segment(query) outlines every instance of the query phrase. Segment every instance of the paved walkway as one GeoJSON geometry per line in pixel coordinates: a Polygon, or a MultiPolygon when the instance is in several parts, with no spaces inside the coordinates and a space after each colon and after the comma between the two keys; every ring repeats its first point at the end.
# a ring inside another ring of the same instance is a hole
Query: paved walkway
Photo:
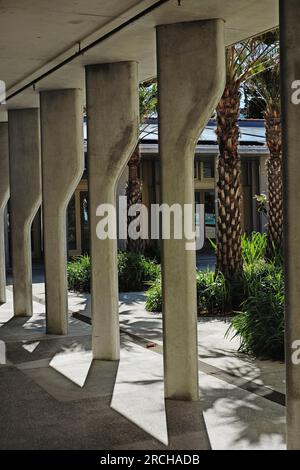
{"type": "Polygon", "coordinates": [[[70,332],[67,337],[45,336],[44,284],[38,281],[34,286],[34,316],[30,319],[12,319],[12,291],[8,286],[8,303],[0,307],[0,339],[6,342],[7,364],[0,366],[0,411],[2,418],[0,422],[0,448],[43,448],[154,449],[162,448],[179,449],[201,449],[210,446],[214,449],[285,449],[284,364],[267,361],[257,361],[237,352],[238,340],[230,341],[223,337],[229,323],[221,320],[205,319],[198,321],[199,343],[199,377],[201,397],[200,403],[164,402],[163,389],[162,322],[161,315],[148,313],[144,308],[144,293],[120,294],[121,356],[120,364],[92,361],[90,338],[91,330],[90,321],[89,296],[69,294],[70,332]]]}

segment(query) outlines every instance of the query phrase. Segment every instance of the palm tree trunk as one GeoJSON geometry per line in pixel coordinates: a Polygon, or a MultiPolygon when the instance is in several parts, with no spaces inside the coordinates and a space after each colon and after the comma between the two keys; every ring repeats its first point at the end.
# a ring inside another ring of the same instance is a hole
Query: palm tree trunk
{"type": "Polygon", "coordinates": [[[268,215],[268,236],[267,257],[270,259],[274,258],[274,255],[282,253],[283,243],[283,192],[282,169],[282,148],[281,125],[280,110],[273,108],[272,105],[267,107],[265,114],[266,128],[266,139],[270,154],[266,164],[267,166],[269,202],[268,215]]]}
{"type": "Polygon", "coordinates": [[[240,109],[240,100],[239,83],[234,82],[232,83],[227,83],[222,97],[217,109],[217,132],[219,148],[218,169],[218,184],[217,182],[218,196],[217,241],[217,270],[223,273],[225,277],[228,281],[238,280],[241,274],[243,264],[241,250],[241,238],[242,234],[241,221],[241,199],[242,201],[240,186],[240,159],[238,153],[238,147],[239,133],[238,120],[240,109]]]}
{"type": "MultiPolygon", "coordinates": [[[[140,149],[138,144],[135,149],[128,163],[129,170],[129,174],[128,179],[126,190],[127,202],[127,208],[135,204],[142,204],[142,181],[138,177],[138,168],[140,161],[140,149]]],[[[144,250],[144,241],[140,238],[136,240],[131,239],[128,235],[127,243],[126,247],[128,251],[138,252],[142,253],[144,250]]],[[[136,217],[127,216],[127,229],[130,224],[136,217]]]]}

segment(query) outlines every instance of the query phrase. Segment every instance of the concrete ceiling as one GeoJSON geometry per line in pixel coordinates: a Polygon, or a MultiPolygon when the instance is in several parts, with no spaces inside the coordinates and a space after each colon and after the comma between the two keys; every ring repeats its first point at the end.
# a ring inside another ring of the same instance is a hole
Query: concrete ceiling
{"type": "Polygon", "coordinates": [[[1,105],[1,117],[5,119],[5,108],[39,107],[39,90],[48,89],[80,87],[84,88],[84,65],[89,64],[125,60],[137,60],[140,65],[140,79],[150,78],[156,75],[155,44],[155,26],[159,24],[214,18],[222,18],[226,21],[225,32],[226,45],[275,27],[278,23],[278,0],[181,0],[181,7],[176,0],[169,0],[154,10],[120,30],[68,64],[52,73],[42,80],[38,80],[40,76],[70,57],[79,50],[79,41],[81,49],[87,46],[97,39],[113,31],[124,23],[158,2],[157,0],[0,0],[0,80],[5,81],[7,97],[36,79],[36,85],[23,91],[7,101],[6,106],[1,105]]]}

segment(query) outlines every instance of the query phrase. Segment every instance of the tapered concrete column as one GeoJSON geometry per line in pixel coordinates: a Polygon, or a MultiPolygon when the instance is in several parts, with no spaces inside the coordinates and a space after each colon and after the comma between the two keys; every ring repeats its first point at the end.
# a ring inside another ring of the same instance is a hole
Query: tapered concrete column
{"type": "Polygon", "coordinates": [[[109,204],[116,207],[116,184],[138,140],[138,68],[136,63],[132,62],[95,65],[86,67],[87,106],[88,124],[88,157],[91,251],[92,286],[91,299],[93,326],[93,354],[95,359],[110,360],[118,360],[120,344],[119,335],[117,260],[116,255],[117,249],[117,240],[108,238],[101,240],[96,233],[97,223],[101,220],[96,215],[97,207],[101,204],[109,204]]]}
{"type": "Polygon", "coordinates": [[[41,203],[41,172],[39,109],[20,109],[8,111],[10,170],[10,210],[11,232],[12,262],[13,279],[14,311],[15,316],[32,316],[32,266],[31,243],[31,227],[33,219],[41,203]]]}
{"type": "MultiPolygon", "coordinates": [[[[194,185],[193,166],[195,145],[201,131],[205,126],[217,104],[224,90],[225,70],[225,51],[223,39],[223,20],[212,20],[161,26],[157,28],[158,79],[159,97],[159,140],[161,167],[162,202],[171,206],[175,204],[194,204],[194,185]]],[[[187,251],[185,235],[182,240],[174,239],[171,233],[171,240],[163,240],[163,301],[165,392],[166,397],[173,399],[198,400],[197,316],[196,310],[196,264],[195,251],[187,251]]]]}
{"type": "Polygon", "coordinates": [[[82,176],[84,165],[83,134],[83,114],[82,91],[78,89],[64,89],[66,90],[45,91],[40,93],[41,119],[42,151],[43,214],[45,275],[46,287],[46,306],[47,334],[67,334],[68,328],[67,271],[66,273],[67,253],[66,218],[67,206],[82,176]]]}
{"type": "Polygon", "coordinates": [[[300,321],[300,219],[299,215],[300,199],[300,167],[299,163],[300,153],[300,135],[299,131],[300,113],[300,31],[299,27],[300,17],[300,2],[296,0],[282,0],[280,4],[281,56],[282,111],[283,139],[283,162],[284,168],[283,177],[284,199],[284,234],[285,256],[285,322],[286,332],[286,401],[287,423],[287,445],[289,450],[300,450],[300,445],[300,321]]]}
{"type": "Polygon", "coordinates": [[[6,267],[5,244],[5,231],[6,227],[5,212],[6,207],[9,197],[9,162],[8,139],[8,126],[7,122],[1,122],[0,125],[0,304],[6,302],[6,267]]]}

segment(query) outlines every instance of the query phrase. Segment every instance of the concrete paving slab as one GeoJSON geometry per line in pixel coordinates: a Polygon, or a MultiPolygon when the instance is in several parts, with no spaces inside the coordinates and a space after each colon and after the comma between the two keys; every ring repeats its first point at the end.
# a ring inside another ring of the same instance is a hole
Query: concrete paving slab
{"type": "MultiPolygon", "coordinates": [[[[285,449],[285,408],[274,400],[265,398],[257,392],[245,388],[244,382],[264,386],[263,390],[270,386],[270,390],[283,390],[283,364],[255,360],[237,353],[237,343],[223,338],[228,324],[219,320],[201,320],[198,325],[199,333],[200,384],[201,402],[193,406],[165,403],[164,398],[161,315],[150,314],[144,310],[144,293],[136,295],[127,293],[120,296],[120,320],[122,329],[128,333],[121,333],[121,359],[119,364],[91,360],[91,325],[70,317],[70,335],[61,337],[45,335],[44,329],[45,319],[43,300],[34,303],[34,317],[21,324],[11,321],[12,302],[10,297],[8,303],[0,307],[0,338],[6,341],[8,364],[0,366],[0,448],[109,449],[181,449],[185,448],[240,449],[285,449]],[[144,343],[136,341],[139,336],[155,341],[158,345],[155,349],[147,349],[144,343]]],[[[84,312],[88,309],[83,296],[72,295],[72,308],[80,305],[84,312]]]]}
{"type": "Polygon", "coordinates": [[[161,444],[127,419],[123,417],[109,406],[106,399],[99,398],[62,402],[55,399],[27,375],[13,367],[0,368],[0,411],[1,415],[0,426],[0,449],[96,449],[101,450],[114,449],[121,445],[125,448],[135,442],[143,443],[145,449],[164,448],[161,444]]]}
{"type": "Polygon", "coordinates": [[[199,379],[205,420],[212,448],[218,450],[224,450],[228,449],[237,450],[260,450],[264,449],[273,450],[283,450],[286,448],[285,439],[285,411],[284,407],[234,386],[207,374],[199,373],[199,379]]]}
{"type": "Polygon", "coordinates": [[[49,363],[49,366],[75,384],[82,388],[85,385],[93,359],[92,352],[90,351],[79,350],[79,351],[69,353],[63,352],[65,353],[56,354],[53,358],[49,363]]]}
{"type": "Polygon", "coordinates": [[[111,404],[112,408],[143,429],[150,435],[154,437],[166,445],[168,444],[168,438],[164,397],[163,366],[163,361],[161,356],[151,351],[131,343],[128,340],[121,349],[121,357],[111,404]]]}
{"type": "MultiPolygon", "coordinates": [[[[261,361],[247,355],[238,352],[240,344],[238,337],[234,338],[230,335],[225,337],[230,324],[230,319],[220,319],[203,317],[198,319],[198,343],[199,359],[204,362],[235,376],[270,388],[282,394],[285,394],[285,371],[283,362],[273,361],[261,361]]],[[[145,311],[145,300],[146,296],[144,292],[135,293],[120,293],[119,298],[120,324],[122,330],[133,335],[139,336],[150,342],[155,341],[159,346],[163,344],[162,331],[162,313],[153,313],[145,311]]],[[[90,294],[69,293],[70,302],[69,306],[70,312],[78,312],[89,320],[91,316],[90,311],[90,294]]],[[[39,283],[37,291],[42,292],[42,287],[39,283]]],[[[42,295],[38,294],[42,303],[43,299],[42,295]]]]}

